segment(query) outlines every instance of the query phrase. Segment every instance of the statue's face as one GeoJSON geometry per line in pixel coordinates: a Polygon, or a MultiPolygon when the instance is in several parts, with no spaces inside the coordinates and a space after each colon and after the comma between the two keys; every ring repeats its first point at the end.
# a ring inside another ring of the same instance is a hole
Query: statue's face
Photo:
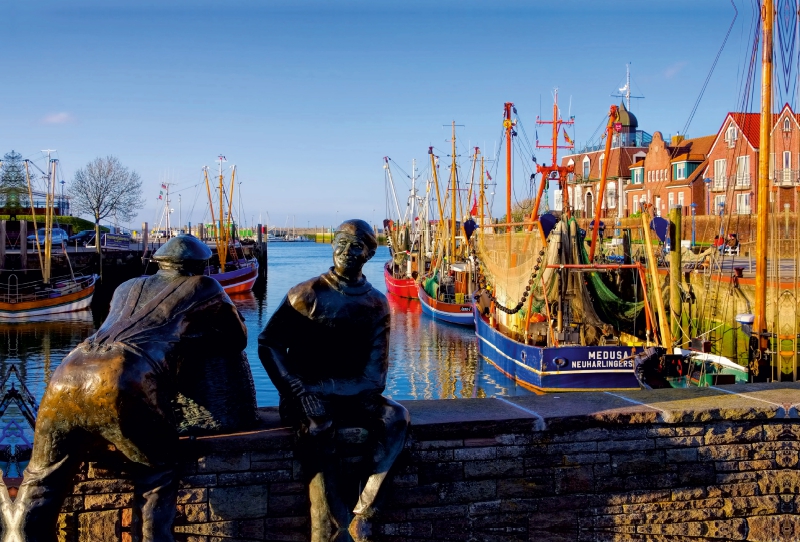
{"type": "Polygon", "coordinates": [[[348,233],[338,232],[333,240],[333,247],[334,267],[337,273],[346,277],[356,278],[360,275],[362,267],[369,259],[371,255],[369,248],[359,237],[348,233]]]}

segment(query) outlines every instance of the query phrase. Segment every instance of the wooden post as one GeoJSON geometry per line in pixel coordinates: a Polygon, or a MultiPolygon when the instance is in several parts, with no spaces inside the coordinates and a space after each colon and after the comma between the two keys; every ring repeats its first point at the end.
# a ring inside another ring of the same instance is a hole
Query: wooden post
{"type": "Polygon", "coordinates": [[[259,270],[259,274],[265,276],[266,274],[268,258],[268,244],[265,240],[263,236],[263,228],[262,224],[257,224],[257,244],[259,248],[258,256],[259,270]]]}
{"type": "MultiPolygon", "coordinates": [[[[1,220],[0,223],[0,269],[5,268],[5,259],[6,237],[6,228],[7,220],[1,220]]],[[[26,245],[28,240],[25,240],[26,245]]]]}
{"type": "Polygon", "coordinates": [[[671,248],[670,259],[670,269],[669,273],[670,281],[670,301],[671,327],[672,335],[675,339],[678,346],[683,346],[686,339],[683,335],[681,327],[682,319],[682,299],[680,286],[682,273],[681,246],[682,231],[681,233],[682,206],[676,206],[669,210],[670,216],[670,244],[671,248]]]}
{"type": "Polygon", "coordinates": [[[147,222],[142,222],[142,241],[143,245],[142,256],[143,259],[147,257],[149,246],[149,226],[147,222]]]}
{"type": "Polygon", "coordinates": [[[647,267],[650,272],[651,280],[653,284],[651,290],[654,295],[659,321],[658,333],[662,340],[662,346],[668,349],[672,349],[672,340],[669,320],[667,319],[660,286],[660,280],[657,267],[657,263],[651,242],[650,229],[650,220],[649,209],[643,208],[641,215],[644,233],[645,251],[647,259],[647,267]]]}
{"type": "MultiPolygon", "coordinates": [[[[27,220],[20,220],[19,242],[20,244],[20,256],[21,266],[23,270],[27,270],[27,220]]],[[[35,229],[36,234],[38,234],[35,229]]]]}

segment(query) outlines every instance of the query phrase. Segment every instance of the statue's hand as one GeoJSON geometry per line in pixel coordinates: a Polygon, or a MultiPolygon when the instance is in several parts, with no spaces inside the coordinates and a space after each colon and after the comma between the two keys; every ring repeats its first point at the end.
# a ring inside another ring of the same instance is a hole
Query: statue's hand
{"type": "Polygon", "coordinates": [[[290,376],[286,381],[289,386],[290,390],[295,397],[300,398],[309,395],[314,391],[308,386],[298,377],[290,376]]]}

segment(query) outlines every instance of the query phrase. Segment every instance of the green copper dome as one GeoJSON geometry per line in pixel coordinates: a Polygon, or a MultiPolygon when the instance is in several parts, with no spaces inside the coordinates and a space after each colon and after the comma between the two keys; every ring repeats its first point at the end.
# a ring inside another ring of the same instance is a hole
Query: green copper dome
{"type": "Polygon", "coordinates": [[[627,110],[623,101],[620,105],[618,113],[618,121],[623,127],[628,128],[632,131],[638,129],[638,122],[636,118],[632,113],[627,110]]]}

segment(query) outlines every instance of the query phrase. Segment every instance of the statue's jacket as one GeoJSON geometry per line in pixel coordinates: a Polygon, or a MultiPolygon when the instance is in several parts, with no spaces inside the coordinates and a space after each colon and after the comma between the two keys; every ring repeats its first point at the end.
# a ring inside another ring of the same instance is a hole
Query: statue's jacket
{"type": "Polygon", "coordinates": [[[135,433],[151,430],[155,433],[174,433],[181,426],[198,426],[210,430],[251,423],[255,415],[255,397],[251,375],[242,351],[246,347],[247,334],[243,319],[218,282],[205,276],[183,276],[169,281],[148,301],[140,303],[146,282],[156,277],[135,278],[122,284],[115,292],[108,317],[99,330],[69,353],[57,370],[42,402],[43,407],[56,405],[71,423],[88,428],[103,427],[117,419],[122,426],[136,424],[135,433]],[[224,397],[233,398],[236,404],[219,405],[224,397]],[[211,367],[224,370],[225,374],[208,374],[211,367]],[[237,389],[220,389],[231,381],[237,389]],[[63,412],[66,404],[75,412],[63,412]],[[175,404],[180,396],[184,405],[175,404]]]}
{"type": "Polygon", "coordinates": [[[389,324],[390,316],[388,303],[384,295],[373,288],[365,278],[356,285],[349,285],[337,276],[331,268],[327,273],[296,285],[288,293],[259,337],[259,345],[272,347],[286,353],[284,363],[288,372],[309,383],[320,383],[327,397],[351,397],[362,395],[380,394],[385,388],[388,365],[389,324]]]}

